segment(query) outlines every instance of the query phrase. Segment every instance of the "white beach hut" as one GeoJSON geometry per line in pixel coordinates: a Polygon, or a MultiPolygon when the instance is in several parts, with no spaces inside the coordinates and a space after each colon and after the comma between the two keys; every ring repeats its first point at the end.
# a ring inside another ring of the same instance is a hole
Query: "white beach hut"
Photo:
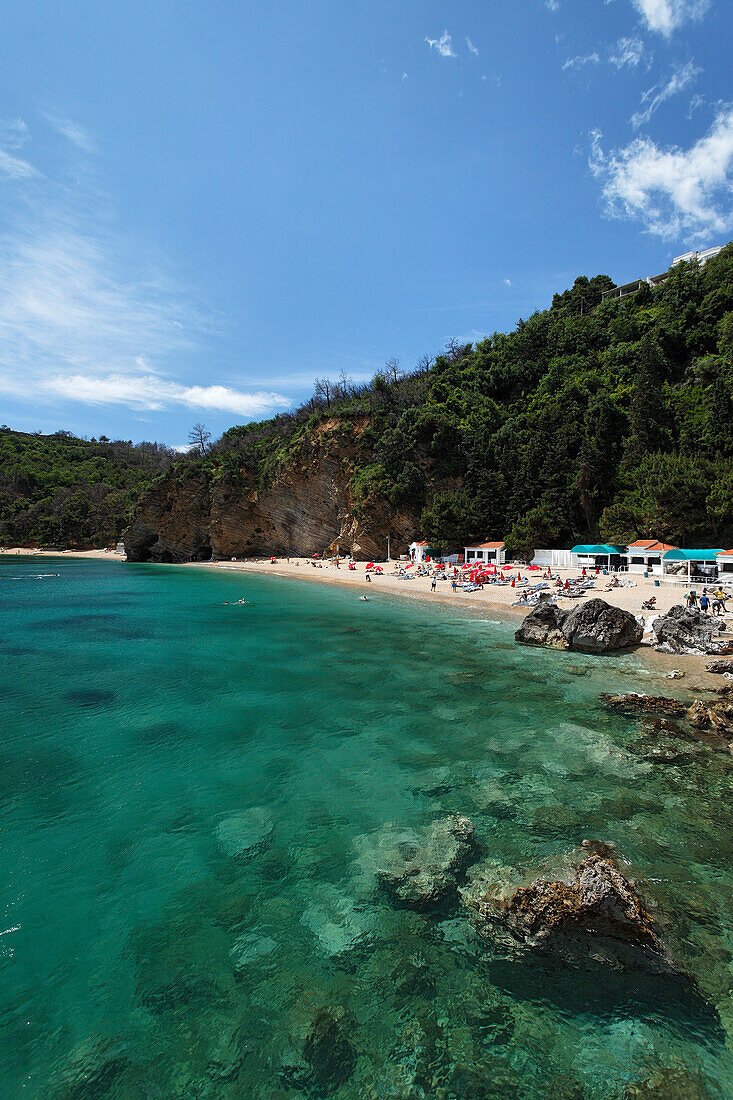
{"type": "Polygon", "coordinates": [[[659,576],[662,572],[662,556],[669,551],[678,549],[677,547],[655,540],[638,540],[628,546],[626,553],[621,555],[629,573],[643,573],[647,572],[659,576]]]}
{"type": "Polygon", "coordinates": [[[434,561],[438,556],[438,550],[433,545],[426,541],[413,541],[409,547],[409,552],[410,558],[413,563],[423,563],[429,558],[434,561]]]}
{"type": "Polygon", "coordinates": [[[500,566],[505,563],[506,559],[505,542],[487,542],[470,547],[464,547],[464,558],[466,565],[482,563],[488,565],[500,566]]]}

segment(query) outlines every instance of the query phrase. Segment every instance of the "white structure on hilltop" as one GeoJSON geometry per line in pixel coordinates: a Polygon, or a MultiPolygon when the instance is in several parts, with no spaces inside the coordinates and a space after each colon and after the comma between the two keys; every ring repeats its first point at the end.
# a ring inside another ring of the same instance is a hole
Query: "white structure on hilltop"
{"type": "Polygon", "coordinates": [[[703,266],[711,258],[719,253],[723,246],[715,246],[701,251],[691,251],[675,257],[669,270],[656,276],[638,278],[628,283],[603,292],[601,296],[602,301],[611,298],[623,298],[634,293],[646,284],[652,287],[661,285],[668,279],[671,269],[676,265],[682,262],[689,262],[696,260],[699,266],[703,266]]]}

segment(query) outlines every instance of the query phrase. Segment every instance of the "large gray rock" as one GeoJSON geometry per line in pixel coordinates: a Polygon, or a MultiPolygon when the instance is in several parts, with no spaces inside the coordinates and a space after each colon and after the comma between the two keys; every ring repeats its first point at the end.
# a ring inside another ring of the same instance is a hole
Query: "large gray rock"
{"type": "Polygon", "coordinates": [[[556,605],[549,596],[539,598],[538,602],[524,619],[520,627],[515,633],[515,641],[524,645],[546,646],[561,649],[568,649],[568,642],[564,635],[562,627],[569,613],[556,605]]]}
{"type": "Polygon", "coordinates": [[[656,640],[654,648],[662,652],[698,654],[717,654],[729,652],[730,644],[720,639],[714,639],[714,635],[721,628],[720,620],[695,608],[686,608],[681,605],[675,605],[666,614],[655,619],[653,629],[656,640]]]}
{"type": "Polygon", "coordinates": [[[612,606],[600,598],[594,598],[568,611],[561,610],[547,599],[539,601],[535,608],[528,614],[515,634],[515,641],[521,644],[538,645],[575,650],[590,653],[603,653],[638,645],[643,635],[643,627],[631,613],[612,606]]]}
{"type": "Polygon", "coordinates": [[[466,816],[455,815],[432,822],[425,830],[402,829],[390,824],[386,825],[362,845],[362,866],[373,873],[386,892],[400,905],[418,909],[430,909],[447,903],[455,897],[459,878],[472,859],[474,825],[466,816]]]}
{"type": "Polygon", "coordinates": [[[643,636],[643,627],[630,612],[613,606],[599,598],[594,598],[573,608],[569,613],[563,624],[562,629],[571,649],[589,653],[601,653],[630,647],[639,644],[643,636]]]}

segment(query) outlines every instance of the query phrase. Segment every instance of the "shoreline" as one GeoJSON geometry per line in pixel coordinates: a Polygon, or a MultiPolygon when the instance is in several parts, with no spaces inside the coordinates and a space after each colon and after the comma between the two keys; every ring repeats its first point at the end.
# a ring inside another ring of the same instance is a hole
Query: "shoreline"
{"type": "MultiPolygon", "coordinates": [[[[528,612],[528,608],[510,606],[520,591],[509,586],[488,586],[471,594],[458,590],[454,594],[447,581],[440,582],[446,591],[430,592],[430,578],[417,578],[409,581],[387,573],[366,582],[363,563],[357,563],[357,571],[349,571],[346,565],[340,568],[326,564],[313,568],[310,559],[292,559],[272,564],[266,561],[230,562],[223,561],[183,563],[184,568],[209,569],[231,573],[264,575],[353,588],[361,593],[407,599],[425,604],[438,604],[459,613],[484,620],[490,618],[519,623],[528,612]]],[[[721,678],[707,672],[704,665],[711,657],[692,654],[670,654],[658,652],[648,643],[642,642],[638,647],[612,652],[609,657],[625,655],[635,656],[649,668],[676,685],[675,691],[705,691],[722,685],[721,678]],[[676,668],[686,674],[680,680],[672,680],[669,675],[676,668]]],[[[683,588],[666,590],[666,599],[661,600],[662,586],[656,589],[652,579],[639,578],[636,587],[604,591],[604,585],[589,594],[602,597],[610,604],[638,614],[642,602],[652,594],[657,595],[659,611],[664,612],[684,599],[683,588]]],[[[578,600],[562,599],[559,605],[566,610],[577,604],[578,600]]],[[[564,581],[565,576],[577,576],[577,570],[557,570],[564,581]]],[[[523,646],[524,651],[531,651],[535,647],[523,646]]]]}
{"type": "MultiPolygon", "coordinates": [[[[212,570],[228,573],[264,575],[353,588],[364,594],[381,595],[449,608],[455,612],[479,619],[497,618],[508,623],[519,623],[527,613],[527,608],[510,606],[521,591],[510,587],[489,585],[470,594],[460,589],[453,593],[447,581],[440,582],[435,593],[431,592],[429,578],[405,579],[387,572],[368,583],[363,563],[359,562],[355,571],[349,571],[346,562],[340,569],[328,562],[313,566],[310,558],[292,558],[271,563],[265,560],[245,561],[214,561],[177,563],[176,568],[212,570]]],[[[633,649],[617,651],[617,655],[634,655],[661,677],[668,677],[672,669],[680,669],[686,674],[682,680],[674,681],[677,690],[705,691],[722,685],[722,680],[706,671],[705,664],[709,657],[690,654],[669,654],[657,652],[649,643],[643,642],[633,649]]],[[[652,595],[656,595],[659,614],[684,601],[686,587],[655,585],[652,579],[633,574],[634,586],[605,590],[606,577],[600,575],[589,596],[599,596],[612,605],[637,614],[641,612],[641,603],[652,595]]],[[[0,555],[113,561],[126,565],[126,557],[106,550],[36,550],[14,547],[1,550],[0,555]]],[[[577,569],[557,569],[561,579],[578,575],[577,569]]],[[[560,598],[559,605],[568,610],[580,601],[560,598]]],[[[542,574],[526,573],[530,580],[540,579],[542,574]]]]}

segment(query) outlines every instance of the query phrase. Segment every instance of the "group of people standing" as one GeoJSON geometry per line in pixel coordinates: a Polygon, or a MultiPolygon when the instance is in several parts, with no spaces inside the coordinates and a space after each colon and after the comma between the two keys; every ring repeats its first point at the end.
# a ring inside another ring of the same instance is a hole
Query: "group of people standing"
{"type": "Polygon", "coordinates": [[[720,587],[709,596],[707,588],[703,588],[702,593],[699,598],[695,590],[691,590],[687,595],[686,602],[688,608],[696,608],[699,606],[700,610],[706,613],[711,609],[713,615],[721,615],[726,613],[725,601],[728,597],[726,593],[720,587]]]}

